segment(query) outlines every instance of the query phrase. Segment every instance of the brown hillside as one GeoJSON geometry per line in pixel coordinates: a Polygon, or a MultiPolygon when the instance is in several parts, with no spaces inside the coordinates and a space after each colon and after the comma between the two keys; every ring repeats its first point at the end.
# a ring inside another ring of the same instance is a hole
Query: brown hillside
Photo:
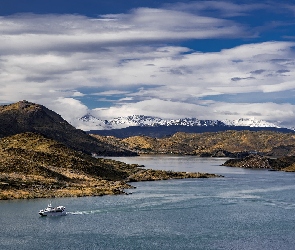
{"type": "Polygon", "coordinates": [[[63,196],[99,195],[106,194],[119,193],[122,188],[127,186],[126,183],[120,182],[126,178],[138,168],[120,162],[104,159],[97,159],[85,154],[77,152],[67,147],[62,144],[34,133],[25,133],[3,138],[0,140],[0,199],[63,196]]]}
{"type": "Polygon", "coordinates": [[[76,129],[66,121],[59,115],[43,106],[25,101],[21,101],[13,104],[0,106],[0,138],[3,137],[26,132],[36,132],[62,143],[73,149],[84,152],[88,154],[95,153],[99,155],[135,155],[131,152],[106,143],[101,143],[81,130],[76,129]]]}
{"type": "Polygon", "coordinates": [[[293,155],[295,151],[295,134],[291,133],[284,133],[268,131],[260,131],[256,132],[250,131],[224,131],[226,132],[202,133],[195,134],[183,133],[177,133],[170,137],[160,139],[143,136],[137,136],[124,139],[120,139],[112,137],[93,136],[103,141],[107,141],[112,144],[121,147],[143,154],[174,154],[206,156],[233,156],[238,153],[248,151],[246,152],[257,151],[270,156],[293,155]]]}
{"type": "Polygon", "coordinates": [[[89,155],[79,152],[73,150],[56,141],[44,137],[38,134],[29,132],[0,139],[0,199],[25,198],[48,197],[77,196],[116,194],[122,193],[124,188],[131,187],[125,181],[155,180],[177,178],[190,178],[215,177],[215,175],[195,173],[184,173],[146,170],[141,166],[128,164],[108,159],[95,158],[89,155]]]}

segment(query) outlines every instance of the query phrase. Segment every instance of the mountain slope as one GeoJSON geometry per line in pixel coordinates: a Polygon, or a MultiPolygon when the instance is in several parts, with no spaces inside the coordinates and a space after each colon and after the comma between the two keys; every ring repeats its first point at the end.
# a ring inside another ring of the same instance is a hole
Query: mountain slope
{"type": "Polygon", "coordinates": [[[140,135],[141,136],[146,136],[160,138],[169,137],[179,132],[190,133],[204,133],[211,132],[234,131],[245,131],[243,130],[252,131],[275,131],[285,133],[294,133],[294,131],[285,128],[263,127],[234,126],[180,126],[175,125],[171,126],[167,126],[147,127],[149,126],[143,127],[137,126],[124,128],[120,129],[104,130],[91,130],[87,133],[100,135],[105,136],[114,136],[120,138],[126,138],[140,135]]]}
{"type": "Polygon", "coordinates": [[[81,130],[79,130],[72,126],[59,115],[43,106],[25,101],[20,101],[20,102],[8,105],[0,106],[0,137],[8,136],[26,132],[36,132],[60,142],[73,149],[90,154],[95,153],[99,155],[134,155],[133,153],[113,146],[106,143],[101,143],[81,130]]]}
{"type": "Polygon", "coordinates": [[[223,131],[225,132],[203,133],[177,133],[169,137],[159,138],[144,136],[135,136],[122,139],[108,136],[107,137],[96,135],[91,135],[97,138],[108,141],[109,143],[135,151],[141,154],[175,154],[188,155],[230,157],[235,157],[241,154],[239,153],[260,152],[270,156],[295,155],[295,133],[282,133],[270,131],[223,131]]]}
{"type": "Polygon", "coordinates": [[[60,196],[79,196],[89,194],[101,195],[119,192],[118,188],[126,187],[125,183],[115,183],[115,181],[122,180],[129,176],[128,170],[137,169],[133,166],[122,163],[104,159],[96,159],[88,155],[73,150],[55,141],[34,133],[23,133],[0,139],[0,199],[21,198],[47,197],[60,196]]]}

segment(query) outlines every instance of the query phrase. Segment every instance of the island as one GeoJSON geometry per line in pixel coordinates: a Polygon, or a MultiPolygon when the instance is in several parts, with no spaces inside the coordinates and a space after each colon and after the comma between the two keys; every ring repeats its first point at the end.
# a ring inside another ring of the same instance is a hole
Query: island
{"type": "Polygon", "coordinates": [[[275,158],[271,158],[266,156],[264,156],[257,154],[251,154],[247,156],[242,158],[230,159],[226,161],[226,162],[222,164],[223,166],[234,167],[246,168],[257,169],[266,169],[274,171],[276,171],[295,172],[295,156],[287,156],[275,158]]]}

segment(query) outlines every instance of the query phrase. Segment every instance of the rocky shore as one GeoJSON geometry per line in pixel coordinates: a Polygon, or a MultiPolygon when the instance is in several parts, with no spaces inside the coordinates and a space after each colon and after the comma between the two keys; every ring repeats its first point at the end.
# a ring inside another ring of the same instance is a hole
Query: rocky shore
{"type": "Polygon", "coordinates": [[[85,180],[80,179],[79,181],[67,182],[61,182],[47,181],[40,179],[36,176],[25,177],[21,175],[1,175],[0,184],[0,200],[15,199],[31,199],[36,198],[69,197],[98,196],[109,195],[128,194],[125,189],[132,189],[136,187],[131,182],[146,181],[155,181],[172,179],[195,178],[209,178],[224,177],[219,175],[204,173],[169,172],[148,169],[146,170],[138,170],[138,172],[131,175],[126,180],[118,181],[101,180],[94,178],[88,178],[85,180]]]}

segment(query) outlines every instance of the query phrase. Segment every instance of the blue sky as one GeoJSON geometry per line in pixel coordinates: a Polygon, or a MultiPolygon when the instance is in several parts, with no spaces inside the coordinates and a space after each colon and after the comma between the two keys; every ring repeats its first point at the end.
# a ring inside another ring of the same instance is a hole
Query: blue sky
{"type": "Polygon", "coordinates": [[[77,118],[90,113],[102,119],[138,114],[169,118],[195,117],[199,119],[223,119],[254,118],[276,123],[282,126],[295,126],[295,1],[194,1],[118,0],[114,1],[76,0],[69,1],[61,0],[42,1],[38,0],[1,0],[0,19],[0,103],[5,104],[25,99],[34,102],[42,104],[57,112],[74,125],[78,127],[77,118]]]}

